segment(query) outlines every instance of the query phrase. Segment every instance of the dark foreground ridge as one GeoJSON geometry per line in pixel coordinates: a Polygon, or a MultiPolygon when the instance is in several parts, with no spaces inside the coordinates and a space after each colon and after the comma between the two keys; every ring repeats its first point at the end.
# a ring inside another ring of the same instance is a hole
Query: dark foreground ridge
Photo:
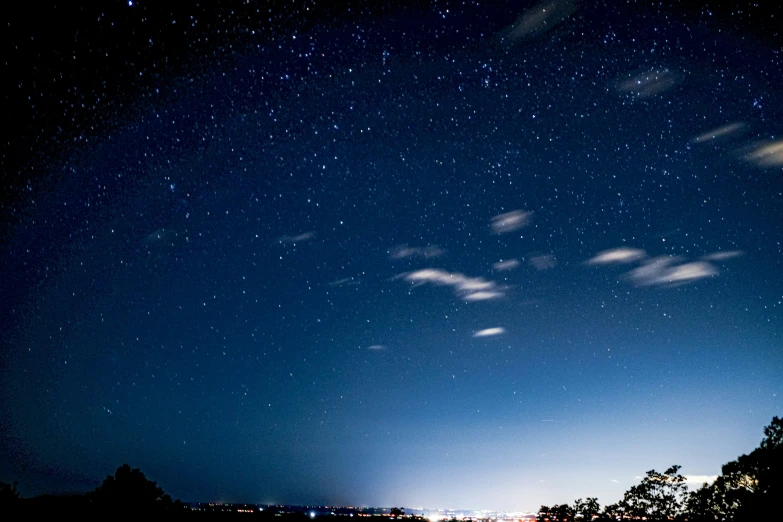
{"type": "MultiPolygon", "coordinates": [[[[632,486],[619,502],[601,508],[596,498],[578,499],[571,505],[541,506],[537,520],[543,522],[569,522],[577,520],[610,521],[619,520],[674,521],[684,522],[729,521],[743,522],[773,520],[770,516],[781,512],[781,496],[783,492],[783,420],[775,416],[770,425],[764,428],[764,438],[755,450],[724,465],[720,476],[711,483],[689,492],[683,475],[679,474],[680,466],[674,465],[662,473],[650,469],[639,484],[632,486]]],[[[404,509],[396,508],[312,507],[276,505],[196,503],[186,504],[172,498],[139,470],[124,464],[92,491],[85,494],[64,496],[42,495],[30,498],[20,498],[15,484],[0,482],[0,513],[5,521],[9,515],[96,515],[112,516],[143,515],[162,515],[168,518],[223,518],[239,516],[280,521],[302,522],[325,517],[376,517],[388,521],[404,519],[416,522],[424,522],[426,518],[405,513],[404,509]]]]}

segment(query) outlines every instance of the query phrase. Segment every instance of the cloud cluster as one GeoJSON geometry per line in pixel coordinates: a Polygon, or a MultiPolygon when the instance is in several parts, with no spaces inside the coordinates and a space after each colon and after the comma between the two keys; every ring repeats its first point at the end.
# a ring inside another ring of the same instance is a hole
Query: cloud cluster
{"type": "Polygon", "coordinates": [[[441,256],[446,252],[436,245],[428,245],[425,247],[410,247],[404,244],[403,245],[399,245],[392,248],[389,253],[392,259],[403,259],[413,257],[418,257],[427,259],[441,256]]]}
{"type": "MultiPolygon", "coordinates": [[[[734,153],[735,157],[763,168],[776,168],[783,167],[783,139],[764,139],[748,143],[735,149],[734,153]]],[[[703,133],[692,139],[692,143],[706,143],[718,140],[729,140],[742,135],[748,126],[745,122],[740,121],[726,124],[703,133]]]]}
{"type": "Polygon", "coordinates": [[[641,266],[632,270],[625,276],[638,286],[667,285],[676,285],[691,282],[696,280],[714,276],[718,274],[718,269],[713,265],[704,261],[692,262],[676,265],[680,258],[676,256],[660,256],[643,261],[641,266]]]}
{"type": "Polygon", "coordinates": [[[743,255],[742,251],[738,250],[726,251],[719,251],[704,255],[699,261],[686,261],[679,256],[667,255],[649,258],[644,250],[634,248],[622,247],[600,252],[585,263],[592,265],[625,264],[637,262],[640,264],[622,276],[637,286],[672,286],[689,283],[698,280],[715,276],[720,272],[713,263],[730,259],[743,255]]]}
{"type": "Polygon", "coordinates": [[[501,327],[491,327],[493,328],[488,328],[477,331],[473,334],[474,338],[495,336],[505,334],[506,332],[505,328],[501,327]]]}
{"type": "Polygon", "coordinates": [[[441,269],[427,268],[415,271],[400,274],[395,278],[401,278],[417,286],[429,283],[437,285],[448,286],[452,288],[457,296],[466,301],[479,301],[496,299],[504,296],[503,288],[496,283],[479,277],[469,277],[459,273],[451,273],[441,269]]]}
{"type": "Polygon", "coordinates": [[[527,225],[532,215],[531,212],[520,210],[516,210],[498,215],[493,217],[490,225],[491,229],[494,234],[504,234],[521,228],[527,225]]]}

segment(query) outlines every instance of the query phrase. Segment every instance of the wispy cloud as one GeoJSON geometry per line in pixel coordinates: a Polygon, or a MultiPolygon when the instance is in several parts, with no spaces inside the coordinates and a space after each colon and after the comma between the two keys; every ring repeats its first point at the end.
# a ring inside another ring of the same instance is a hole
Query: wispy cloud
{"type": "Polygon", "coordinates": [[[480,277],[469,277],[459,273],[451,273],[441,269],[427,268],[411,272],[400,274],[395,278],[401,278],[417,286],[428,283],[452,287],[458,296],[466,301],[477,301],[494,299],[504,297],[503,288],[496,283],[480,277]]]}
{"type": "Polygon", "coordinates": [[[744,252],[741,250],[732,250],[730,251],[719,251],[708,254],[702,257],[703,260],[710,261],[722,261],[735,258],[744,255],[744,252]]]}
{"type": "Polygon", "coordinates": [[[504,293],[497,291],[476,291],[474,292],[467,293],[462,296],[464,300],[472,302],[475,301],[479,301],[495,299],[503,297],[504,293]]]}
{"type": "Polygon", "coordinates": [[[328,286],[337,287],[354,286],[360,284],[359,280],[353,277],[348,277],[346,278],[342,278],[328,283],[327,282],[328,286]]]}
{"type": "Polygon", "coordinates": [[[520,210],[516,210],[505,213],[493,217],[490,226],[493,233],[498,234],[508,233],[521,228],[527,225],[532,215],[531,212],[520,210]]]}
{"type": "Polygon", "coordinates": [[[696,143],[704,143],[714,141],[734,135],[742,131],[747,125],[743,122],[736,122],[728,124],[707,131],[695,137],[692,141],[696,143]]]}
{"type": "Polygon", "coordinates": [[[624,263],[630,263],[645,258],[646,254],[644,250],[633,248],[621,247],[600,252],[595,256],[587,261],[587,264],[601,264],[624,263]]]}
{"type": "Polygon", "coordinates": [[[645,98],[660,94],[676,86],[679,82],[679,75],[673,71],[665,68],[660,69],[651,69],[640,73],[634,74],[619,82],[617,87],[620,92],[628,93],[640,98],[645,98]]]}
{"type": "Polygon", "coordinates": [[[473,334],[473,337],[485,337],[501,335],[506,333],[505,328],[501,327],[491,327],[493,328],[488,328],[477,331],[473,334]]]}
{"type": "Polygon", "coordinates": [[[685,475],[685,482],[691,484],[696,484],[700,485],[706,483],[712,483],[717,479],[718,475],[685,475]]]}
{"type": "Polygon", "coordinates": [[[676,265],[680,258],[676,256],[660,256],[648,260],[641,266],[627,273],[626,277],[638,286],[667,285],[676,285],[695,281],[701,279],[718,275],[718,269],[710,263],[703,261],[690,262],[676,265]]]}
{"type": "Polygon", "coordinates": [[[511,259],[498,261],[492,265],[492,268],[497,271],[507,271],[516,268],[520,265],[520,260],[513,258],[511,259]]]}
{"type": "Polygon", "coordinates": [[[445,252],[444,250],[436,245],[428,245],[425,247],[410,247],[404,244],[393,247],[389,252],[391,259],[401,259],[413,257],[419,257],[427,259],[442,256],[445,252]]]}
{"type": "Polygon", "coordinates": [[[539,271],[543,271],[554,267],[557,263],[555,256],[547,254],[548,255],[540,255],[534,256],[529,259],[530,264],[539,271]]]}
{"type": "Polygon", "coordinates": [[[315,233],[311,231],[307,231],[296,235],[284,235],[279,237],[277,241],[280,243],[284,243],[288,244],[293,243],[298,243],[310,240],[315,237],[315,233]]]}
{"type": "Polygon", "coordinates": [[[367,347],[367,350],[376,351],[382,351],[387,349],[388,348],[384,345],[372,345],[367,347]]]}
{"type": "Polygon", "coordinates": [[[744,155],[744,159],[761,167],[778,167],[783,166],[783,139],[777,140],[769,140],[757,143],[748,148],[744,155]]]}
{"type": "Polygon", "coordinates": [[[575,3],[570,0],[555,1],[543,2],[532,8],[525,11],[513,25],[505,30],[501,35],[505,39],[513,41],[519,39],[526,39],[535,37],[544,33],[568,19],[568,18],[576,9],[575,3]]]}

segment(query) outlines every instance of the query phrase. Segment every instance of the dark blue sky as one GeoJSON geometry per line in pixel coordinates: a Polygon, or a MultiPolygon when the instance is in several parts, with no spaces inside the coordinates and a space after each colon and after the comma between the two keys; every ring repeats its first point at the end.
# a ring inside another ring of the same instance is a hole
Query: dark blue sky
{"type": "MultiPolygon", "coordinates": [[[[125,99],[61,129],[57,150],[33,175],[20,174],[2,205],[9,224],[2,243],[3,340],[0,480],[18,479],[23,492],[86,490],[123,462],[139,467],[173,496],[188,500],[522,509],[589,496],[612,503],[646,471],[680,463],[686,476],[716,475],[723,463],[755,447],[772,415],[781,415],[783,374],[781,314],[782,78],[779,40],[743,27],[697,12],[559,2],[545,6],[499,2],[487,6],[450,3],[331,14],[316,23],[287,23],[253,34],[253,20],[215,16],[202,21],[213,34],[236,33],[230,52],[193,44],[191,61],[175,73],[126,61],[122,67],[149,80],[125,99]]],[[[127,24],[171,26],[157,10],[148,21],[141,1],[111,8],[127,24]]],[[[184,32],[200,22],[177,13],[184,32]]],[[[96,50],[110,31],[83,45],[96,50]]]]}

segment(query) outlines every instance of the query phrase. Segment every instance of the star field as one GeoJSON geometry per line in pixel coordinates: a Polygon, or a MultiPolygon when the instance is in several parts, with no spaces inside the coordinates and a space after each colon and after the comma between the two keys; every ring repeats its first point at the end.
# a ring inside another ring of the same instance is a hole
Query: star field
{"type": "Polygon", "coordinates": [[[4,152],[3,229],[0,257],[2,318],[0,479],[17,477],[25,492],[81,490],[125,461],[142,469],[173,496],[187,500],[531,510],[563,499],[597,496],[602,503],[614,501],[646,470],[680,463],[685,476],[714,475],[723,463],[756,446],[760,427],[781,411],[783,127],[780,39],[768,12],[613,3],[434,3],[328,6],[221,2],[217,7],[174,7],[135,0],[96,10],[57,7],[40,15],[79,21],[45,36],[34,27],[11,22],[9,68],[16,83],[4,152]]]}

